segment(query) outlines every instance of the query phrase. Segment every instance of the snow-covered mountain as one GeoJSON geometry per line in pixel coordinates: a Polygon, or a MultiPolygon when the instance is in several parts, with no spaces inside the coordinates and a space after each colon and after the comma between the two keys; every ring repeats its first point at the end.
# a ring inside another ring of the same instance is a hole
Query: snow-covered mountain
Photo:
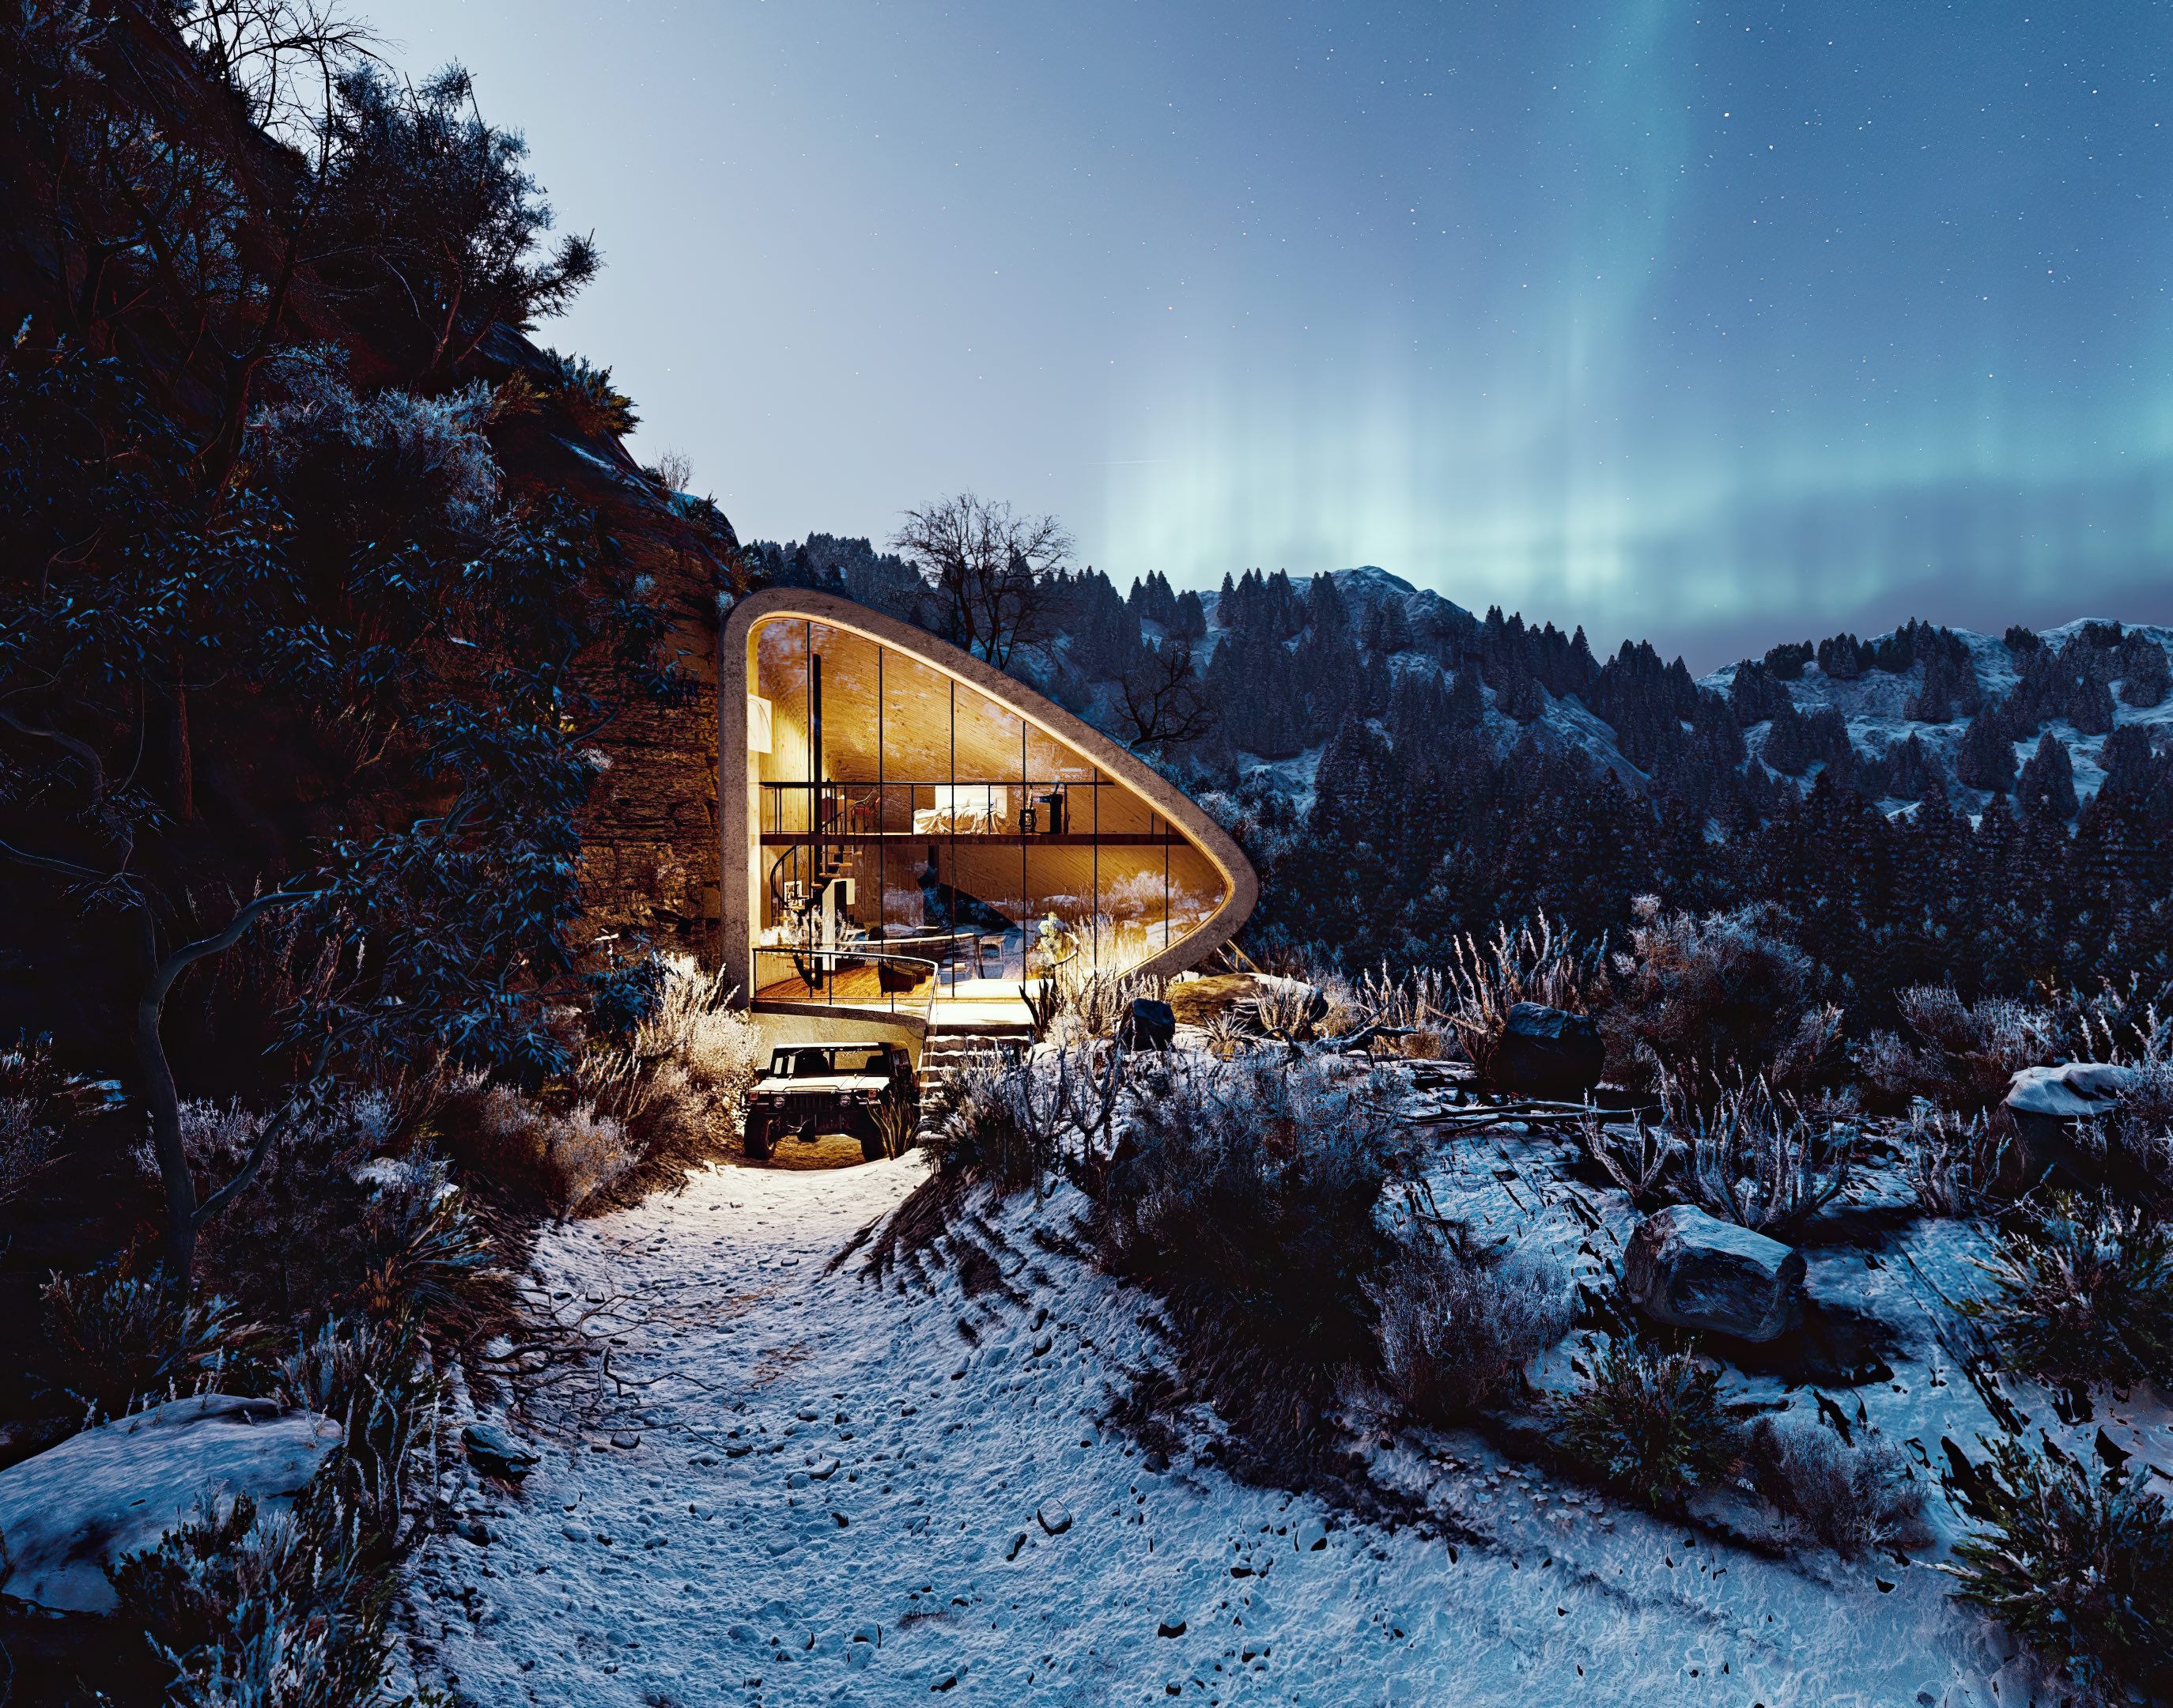
{"type": "MultiPolygon", "coordinates": [[[[1783,694],[1798,715],[1839,714],[1859,764],[1888,759],[1914,737],[1957,807],[1973,813],[1982,809],[1990,791],[1966,787],[1957,774],[1960,750],[1974,711],[2004,703],[2023,685],[2026,658],[2032,651],[2050,658],[2110,633],[2149,642],[2162,653],[2173,652],[2173,628],[2084,617],[2057,627],[1995,637],[1961,629],[1948,630],[1965,652],[1975,690],[1950,699],[1943,719],[1927,714],[1943,709],[1925,691],[1928,663],[1921,658],[1895,670],[1866,661],[1850,674],[1842,659],[1822,665],[1814,647],[1791,677],[1774,682],[1766,692],[1783,694]]],[[[1445,635],[1476,634],[1482,620],[1432,590],[1420,589],[1375,565],[1334,571],[1331,578],[1357,626],[1377,605],[1394,601],[1415,642],[1389,661],[1392,670],[1453,674],[1439,641],[1445,635]]],[[[1487,729],[1503,753],[1523,740],[1582,752],[1634,787],[1648,787],[1653,779],[1626,757],[1618,731],[1576,694],[1539,691],[1537,710],[1528,701],[1523,719],[1506,714],[1500,687],[1483,685],[1487,729]]],[[[2173,730],[2173,693],[2142,706],[2115,692],[2107,729],[2081,728],[2071,717],[2052,715],[2012,742],[2016,769],[2027,762],[2041,735],[2049,730],[2068,750],[2077,796],[2088,800],[2105,779],[2102,756],[2113,731],[2136,725],[2173,730]]],[[[1263,777],[1303,804],[1309,797],[1323,748],[1316,745],[1297,757],[1271,760],[1241,754],[1240,769],[1263,777]]],[[[1763,763],[1774,725],[1769,716],[1744,726],[1745,768],[1763,763]]],[[[1866,660],[1893,656],[1901,630],[1853,640],[1847,653],[1866,660]]],[[[1698,688],[1729,698],[1747,659],[1711,672],[1696,681],[1698,688]]],[[[1815,759],[1806,764],[1767,768],[1805,784],[1826,767],[1815,759]]],[[[1220,595],[1203,595],[1209,621],[1202,663],[1221,633],[1215,614],[1220,595]]],[[[1916,802],[1890,795],[1882,803],[1890,812],[1907,811],[1916,802]]]]}

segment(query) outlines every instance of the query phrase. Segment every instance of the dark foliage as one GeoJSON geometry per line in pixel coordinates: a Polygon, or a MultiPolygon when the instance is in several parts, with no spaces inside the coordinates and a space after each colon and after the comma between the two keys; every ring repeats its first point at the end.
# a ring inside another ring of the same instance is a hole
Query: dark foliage
{"type": "Polygon", "coordinates": [[[2070,1678],[2095,1697],[2116,1700],[2127,1683],[2162,1689],[2173,1673],[2173,1523],[2164,1498],[2137,1479],[2109,1468],[2099,1476],[2046,1440],[2042,1452],[2010,1437],[1991,1445],[1989,1461],[1975,1468],[1967,1501],[1982,1528],[1955,1547],[1951,1571],[1959,1580],[1956,1598],[1981,1608],[2064,1666],[2070,1678]]]}
{"type": "Polygon", "coordinates": [[[1612,1343],[1580,1387],[1559,1404],[1558,1422],[1561,1446],[1600,1479],[1654,1509],[1679,1509],[1690,1491],[1731,1478],[1744,1462],[1743,1425],[1739,1409],[1722,1393],[1720,1371],[1689,1352],[1661,1352],[1623,1339],[1612,1343]]]}
{"type": "Polygon", "coordinates": [[[2173,1231],[2154,1210],[2099,1196],[2061,1195],[2042,1211],[2019,1215],[2003,1231],[1987,1267],[1998,1290],[1976,1307],[1991,1323],[2004,1351],[2019,1367],[2048,1383],[2082,1387],[2106,1384],[2124,1390],[2142,1378],[2173,1385],[2173,1231]]]}

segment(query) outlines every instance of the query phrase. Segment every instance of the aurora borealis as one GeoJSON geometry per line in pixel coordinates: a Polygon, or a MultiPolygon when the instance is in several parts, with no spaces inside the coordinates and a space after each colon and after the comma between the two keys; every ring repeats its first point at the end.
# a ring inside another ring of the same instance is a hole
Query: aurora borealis
{"type": "Polygon", "coordinates": [[[593,5],[399,0],[369,8],[411,74],[457,57],[477,74],[484,112],[522,125],[564,225],[596,232],[607,272],[545,340],[610,364],[643,413],[640,455],[681,448],[745,534],[888,533],[904,506],[962,486],[1059,515],[1120,586],[1154,568],[1195,586],[1254,564],[1302,573],[1371,562],[1457,600],[1685,649],[1700,668],[1778,639],[1921,616],[1980,628],[2079,616],[2173,618],[2173,223],[2165,6],[1959,4],[1264,7],[1235,3],[593,5]]]}

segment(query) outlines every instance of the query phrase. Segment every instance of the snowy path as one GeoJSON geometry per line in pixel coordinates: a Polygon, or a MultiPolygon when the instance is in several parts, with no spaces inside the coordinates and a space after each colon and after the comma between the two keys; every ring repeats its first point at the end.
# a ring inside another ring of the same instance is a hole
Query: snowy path
{"type": "Polygon", "coordinates": [[[1343,1525],[1310,1501],[1238,1485],[1212,1468],[1150,1474],[1137,1447],[1095,1425],[1119,1371],[1151,1352],[1144,1299],[1016,1239],[1003,1263],[1022,1305],[991,1292],[878,1290],[853,1263],[825,1276],[827,1257],[920,1178],[914,1159],[822,1173],[720,1167],[680,1193],[547,1236],[537,1259],[561,1313],[608,1306],[613,1371],[633,1384],[615,1438],[550,1452],[518,1495],[477,1490],[468,1532],[443,1538],[421,1564],[408,1619],[421,1673],[484,1704],[668,1705],[956,1702],[1419,1704],[2012,1705],[2030,1700],[2026,1670],[2002,1665],[1992,1631],[1944,1600],[1944,1580],[1925,1566],[1787,1566],[1699,1539],[1508,1467],[1461,1437],[1450,1463],[1405,1446],[1381,1469],[1426,1484],[1490,1544],[1463,1548],[1343,1525]]]}

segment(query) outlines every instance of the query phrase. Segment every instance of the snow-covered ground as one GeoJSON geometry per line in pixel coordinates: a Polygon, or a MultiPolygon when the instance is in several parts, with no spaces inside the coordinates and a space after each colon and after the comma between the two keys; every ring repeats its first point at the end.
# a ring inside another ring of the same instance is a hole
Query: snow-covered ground
{"type": "Polygon", "coordinates": [[[858,1254],[833,1271],[826,1261],[922,1177],[916,1158],[826,1172],[720,1166],[674,1195],[549,1233],[537,1251],[536,1302],[607,1347],[611,1406],[580,1440],[546,1445],[544,1463],[518,1490],[467,1482],[465,1524],[424,1555],[403,1612],[420,1675],[488,1704],[644,1705],[957,1702],[1419,1704],[2024,1704],[2037,1678],[1985,1621],[1951,1603],[1930,1565],[1778,1560],[1645,1517],[1507,1461],[1472,1436],[1404,1436],[1381,1444],[1374,1474],[1427,1501],[1461,1544],[1348,1520],[1311,1498],[1240,1484],[1209,1463],[1150,1471],[1144,1450],[1098,1421],[1126,1371],[1162,1356],[1151,1301],[1035,1242],[1033,1228],[1062,1230],[1076,1200],[1015,1201],[968,1231],[1004,1277],[968,1298],[952,1266],[930,1263],[929,1282],[866,1280],[858,1254]]]}

